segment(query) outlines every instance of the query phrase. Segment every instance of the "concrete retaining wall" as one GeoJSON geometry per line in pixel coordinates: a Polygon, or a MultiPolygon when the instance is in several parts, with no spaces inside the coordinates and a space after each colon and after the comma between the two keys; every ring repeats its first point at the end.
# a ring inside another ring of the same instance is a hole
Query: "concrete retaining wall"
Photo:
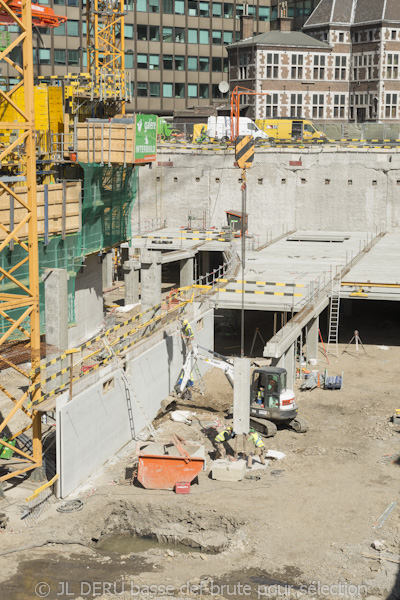
{"type": "MultiPolygon", "coordinates": [[[[98,380],[90,387],[78,394],[70,401],[67,394],[57,400],[57,428],[58,432],[57,457],[57,470],[60,474],[59,493],[61,497],[65,497],[81,484],[120,449],[132,439],[137,439],[146,425],[145,419],[137,403],[133,397],[129,405],[129,395],[120,371],[112,363],[100,371],[98,380]]],[[[161,401],[169,395],[175,385],[184,361],[185,352],[180,334],[175,323],[170,329],[165,331],[163,339],[141,353],[137,347],[132,359],[127,362],[126,373],[130,383],[150,419],[154,419],[160,407],[161,401]]],[[[191,321],[197,342],[201,345],[213,350],[214,344],[213,334],[214,328],[213,310],[202,311],[198,306],[191,321]]]]}
{"type": "MultiPolygon", "coordinates": [[[[322,148],[317,151],[288,151],[280,152],[257,150],[253,166],[248,172],[248,196],[249,232],[263,234],[267,229],[279,235],[283,229],[311,229],[336,231],[373,231],[377,228],[393,232],[400,231],[400,154],[386,150],[341,152],[322,148]]],[[[240,170],[233,166],[233,155],[220,153],[195,155],[187,153],[167,154],[165,150],[158,160],[174,165],[140,170],[141,188],[140,212],[142,220],[155,218],[155,197],[158,203],[158,214],[167,220],[167,226],[180,226],[187,223],[187,215],[196,207],[195,213],[199,218],[205,210],[208,216],[208,225],[219,226],[226,223],[225,209],[241,209],[240,170]]],[[[137,225],[138,209],[137,203],[133,213],[133,220],[137,225]]]]}

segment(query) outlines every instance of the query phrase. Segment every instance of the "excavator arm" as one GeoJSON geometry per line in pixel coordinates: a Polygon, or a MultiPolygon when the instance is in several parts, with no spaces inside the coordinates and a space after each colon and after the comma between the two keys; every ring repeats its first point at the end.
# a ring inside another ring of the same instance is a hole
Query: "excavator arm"
{"type": "Polygon", "coordinates": [[[185,362],[179,376],[177,384],[175,386],[175,391],[179,397],[185,392],[188,383],[197,360],[201,360],[223,371],[232,388],[234,385],[234,367],[231,360],[211,350],[201,347],[196,344],[192,344],[192,347],[186,358],[185,362]],[[214,356],[211,357],[204,354],[199,350],[202,350],[214,356]]]}

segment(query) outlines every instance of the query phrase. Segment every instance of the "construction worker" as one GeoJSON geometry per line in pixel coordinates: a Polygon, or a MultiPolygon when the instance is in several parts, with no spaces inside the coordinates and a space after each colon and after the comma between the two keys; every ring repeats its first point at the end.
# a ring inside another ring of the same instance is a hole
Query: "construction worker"
{"type": "Polygon", "coordinates": [[[216,458],[220,458],[225,459],[226,457],[226,449],[224,443],[235,437],[235,434],[232,427],[228,426],[225,430],[221,431],[215,438],[215,442],[217,451],[216,458]]]}
{"type": "Polygon", "coordinates": [[[189,340],[191,341],[195,338],[194,337],[193,331],[188,320],[186,319],[185,318],[182,322],[182,332],[184,336],[185,337],[189,340]]]}
{"type": "Polygon", "coordinates": [[[252,468],[253,456],[255,455],[260,457],[260,461],[262,465],[265,465],[265,457],[264,459],[265,446],[263,441],[258,433],[254,429],[250,429],[248,436],[247,435],[247,440],[252,442],[254,445],[254,451],[249,452],[247,464],[248,468],[252,468]]]}

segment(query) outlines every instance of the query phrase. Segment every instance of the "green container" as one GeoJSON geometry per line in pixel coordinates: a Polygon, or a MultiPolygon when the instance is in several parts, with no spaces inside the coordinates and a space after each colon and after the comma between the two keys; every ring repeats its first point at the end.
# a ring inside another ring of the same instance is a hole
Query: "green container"
{"type": "MultiPolygon", "coordinates": [[[[13,452],[13,450],[3,445],[0,439],[0,458],[4,459],[8,459],[12,458],[13,452]]],[[[3,437],[3,440],[9,443],[10,445],[15,446],[16,442],[16,440],[10,441],[5,437],[3,437]]]]}

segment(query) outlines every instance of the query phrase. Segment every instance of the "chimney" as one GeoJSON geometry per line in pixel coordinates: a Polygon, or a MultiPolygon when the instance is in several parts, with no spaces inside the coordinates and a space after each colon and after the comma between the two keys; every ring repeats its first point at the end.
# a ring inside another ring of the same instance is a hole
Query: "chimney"
{"type": "Polygon", "coordinates": [[[243,5],[243,14],[240,18],[240,40],[247,39],[253,37],[253,17],[248,15],[248,4],[245,2],[243,5]]]}
{"type": "Polygon", "coordinates": [[[292,27],[292,18],[288,16],[288,4],[287,0],[279,0],[278,7],[278,20],[271,22],[271,30],[279,30],[283,32],[290,32],[292,27]]]}

